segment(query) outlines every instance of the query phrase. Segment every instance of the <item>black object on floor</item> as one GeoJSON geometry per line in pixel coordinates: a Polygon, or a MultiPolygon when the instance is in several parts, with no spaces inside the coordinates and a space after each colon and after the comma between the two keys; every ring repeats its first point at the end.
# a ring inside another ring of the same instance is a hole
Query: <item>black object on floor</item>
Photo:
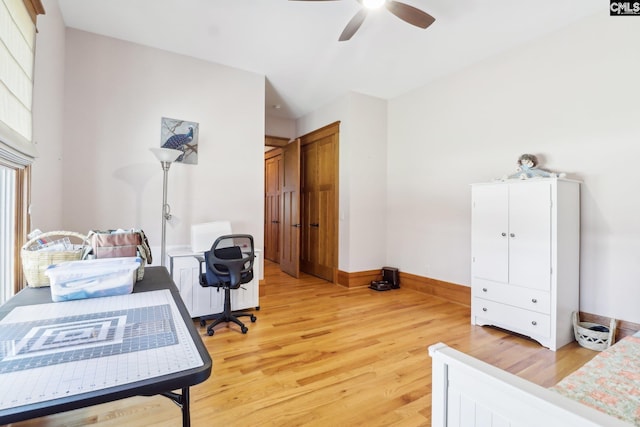
{"type": "Polygon", "coordinates": [[[370,288],[377,291],[385,291],[390,290],[392,289],[392,285],[387,281],[383,280],[379,281],[372,281],[369,287],[370,288]]]}

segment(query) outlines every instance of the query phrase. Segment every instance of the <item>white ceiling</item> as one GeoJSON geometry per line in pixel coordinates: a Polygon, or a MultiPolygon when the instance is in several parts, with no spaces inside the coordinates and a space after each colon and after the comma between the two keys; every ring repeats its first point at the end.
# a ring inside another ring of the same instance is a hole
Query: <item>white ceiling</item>
{"type": "Polygon", "coordinates": [[[256,0],[58,0],[66,26],[174,52],[266,75],[266,112],[268,116],[299,118],[351,90],[387,100],[422,85],[436,78],[565,26],[585,16],[597,13],[608,14],[607,4],[601,0],[407,0],[408,4],[423,10],[436,18],[435,23],[425,30],[407,24],[383,9],[371,12],[360,29],[349,42],[337,42],[338,37],[347,23],[360,7],[358,0],[318,1],[256,0]],[[282,107],[278,110],[271,108],[276,104],[282,107]]]}

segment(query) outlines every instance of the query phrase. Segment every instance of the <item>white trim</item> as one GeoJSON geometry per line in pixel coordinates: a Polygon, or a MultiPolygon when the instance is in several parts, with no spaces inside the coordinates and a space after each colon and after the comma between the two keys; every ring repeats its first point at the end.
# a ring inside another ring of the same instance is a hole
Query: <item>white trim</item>
{"type": "Polygon", "coordinates": [[[22,1],[12,1],[0,0],[0,164],[12,168],[21,168],[32,163],[37,153],[32,140],[32,114],[33,78],[35,35],[35,25],[32,21],[26,7],[22,1]]]}
{"type": "Polygon", "coordinates": [[[0,211],[0,305],[7,301],[13,295],[14,273],[14,257],[15,220],[14,216],[15,208],[15,183],[16,171],[0,166],[0,204],[3,208],[0,211]]]}

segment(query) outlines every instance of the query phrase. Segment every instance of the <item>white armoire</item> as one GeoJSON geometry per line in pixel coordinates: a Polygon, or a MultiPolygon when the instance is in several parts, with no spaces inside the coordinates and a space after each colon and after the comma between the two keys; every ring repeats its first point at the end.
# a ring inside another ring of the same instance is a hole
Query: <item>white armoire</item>
{"type": "Polygon", "coordinates": [[[472,261],[471,276],[472,298],[471,323],[475,325],[492,325],[528,336],[554,351],[573,340],[572,312],[579,309],[580,182],[557,178],[535,178],[527,180],[506,180],[472,185],[472,261]]]}

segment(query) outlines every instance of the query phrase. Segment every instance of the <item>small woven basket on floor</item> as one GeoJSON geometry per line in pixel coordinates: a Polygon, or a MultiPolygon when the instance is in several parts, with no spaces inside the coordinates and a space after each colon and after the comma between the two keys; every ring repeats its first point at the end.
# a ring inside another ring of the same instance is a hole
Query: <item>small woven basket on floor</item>
{"type": "Polygon", "coordinates": [[[40,234],[24,244],[21,249],[21,257],[23,272],[27,282],[30,287],[36,287],[49,286],[49,279],[44,273],[47,268],[51,265],[67,261],[73,261],[80,260],[82,256],[83,250],[43,251],[29,250],[38,240],[56,236],[61,238],[68,237],[74,237],[86,244],[86,236],[75,232],[65,231],[52,231],[40,234]]]}
{"type": "Polygon", "coordinates": [[[597,351],[602,351],[610,347],[615,342],[616,326],[616,320],[612,319],[609,327],[608,332],[604,332],[591,329],[595,327],[606,328],[606,326],[595,323],[580,321],[578,312],[573,312],[573,318],[574,336],[580,345],[586,348],[597,351]]]}

